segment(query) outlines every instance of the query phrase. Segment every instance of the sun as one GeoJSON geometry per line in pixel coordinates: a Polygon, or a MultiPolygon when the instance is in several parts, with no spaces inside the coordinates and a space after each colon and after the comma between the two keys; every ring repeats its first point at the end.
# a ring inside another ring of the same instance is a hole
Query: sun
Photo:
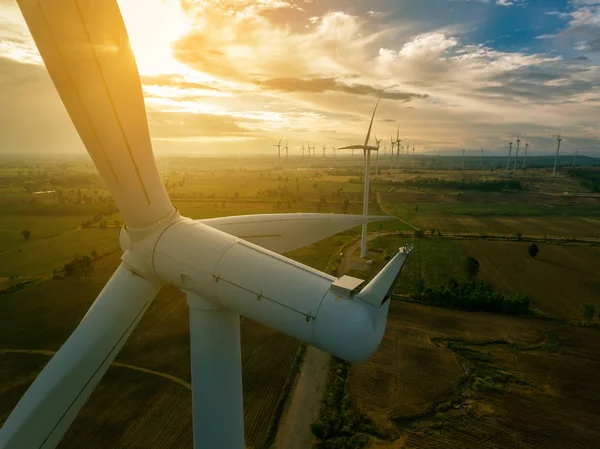
{"type": "Polygon", "coordinates": [[[182,9],[178,0],[117,0],[128,32],[140,75],[177,74],[185,70],[185,66],[174,59],[171,44],[191,30],[191,23],[182,9]]]}

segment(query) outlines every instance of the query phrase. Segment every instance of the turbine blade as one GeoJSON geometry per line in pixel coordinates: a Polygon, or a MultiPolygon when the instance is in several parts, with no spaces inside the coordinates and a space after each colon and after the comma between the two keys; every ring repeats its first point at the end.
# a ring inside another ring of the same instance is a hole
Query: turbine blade
{"type": "Polygon", "coordinates": [[[373,122],[378,105],[379,105],[380,100],[379,98],[374,109],[370,123],[366,137],[365,141],[364,146],[367,146],[369,141],[373,122]]]}
{"type": "Polygon", "coordinates": [[[4,449],[40,448],[49,449],[56,446],[126,341],[160,289],[160,286],[140,277],[121,265],[103,289],[77,328],[30,386],[0,430],[0,446],[4,449]]]}
{"type": "Polygon", "coordinates": [[[226,217],[206,219],[198,221],[211,227],[235,236],[277,253],[282,253],[304,247],[345,230],[367,223],[395,219],[390,216],[373,216],[338,214],[324,214],[298,213],[296,214],[264,214],[226,217]]]}
{"type": "Polygon", "coordinates": [[[116,1],[86,1],[18,0],[18,3],[52,80],[69,115],[91,157],[110,190],[129,227],[143,227],[168,217],[174,210],[159,175],[152,150],[140,80],[120,11],[116,1]]]}
{"type": "Polygon", "coordinates": [[[364,149],[364,145],[350,145],[352,146],[347,146],[339,148],[337,149],[340,150],[345,150],[349,149],[351,150],[360,149],[364,149]]]}
{"type": "Polygon", "coordinates": [[[362,300],[376,307],[380,307],[389,294],[395,283],[408,256],[413,249],[413,245],[409,244],[399,250],[395,255],[371,281],[358,293],[357,297],[362,300]]]}

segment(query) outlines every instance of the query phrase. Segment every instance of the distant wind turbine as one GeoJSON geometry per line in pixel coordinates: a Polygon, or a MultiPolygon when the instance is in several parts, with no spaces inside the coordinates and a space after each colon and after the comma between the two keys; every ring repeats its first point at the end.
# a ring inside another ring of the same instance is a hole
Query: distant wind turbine
{"type": "MultiPolygon", "coordinates": [[[[380,100],[378,100],[374,109],[364,144],[353,145],[340,148],[340,150],[350,149],[348,150],[362,149],[365,163],[364,186],[363,209],[363,216],[368,216],[369,188],[370,151],[378,151],[378,147],[368,145],[372,128],[373,122],[377,108],[379,104],[380,100]]],[[[366,243],[367,237],[367,225],[362,225],[361,244],[361,257],[366,259],[367,253],[366,243]]]]}
{"type": "Polygon", "coordinates": [[[302,158],[304,158],[305,152],[305,148],[303,140],[302,142],[302,158]]]}
{"type": "Polygon", "coordinates": [[[282,138],[281,138],[278,144],[274,145],[273,146],[273,147],[277,147],[278,149],[278,159],[282,158],[281,157],[281,146],[282,138]]]}
{"type": "Polygon", "coordinates": [[[327,157],[326,156],[326,148],[325,144],[323,144],[322,149],[323,154],[323,158],[327,157]]]}
{"type": "Polygon", "coordinates": [[[286,140],[285,149],[285,157],[287,160],[288,156],[288,140],[286,140]]]}
{"type": "Polygon", "coordinates": [[[527,141],[526,140],[525,148],[524,161],[523,159],[522,169],[525,170],[526,168],[527,156],[528,150],[528,146],[529,146],[527,141]]]}
{"type": "Polygon", "coordinates": [[[517,168],[518,159],[520,142],[521,141],[520,136],[518,136],[516,142],[517,140],[517,144],[515,158],[513,168],[513,170],[516,170],[517,168]]]}
{"type": "Polygon", "coordinates": [[[512,148],[513,143],[514,142],[510,141],[509,146],[509,151],[507,165],[507,170],[510,170],[510,164],[511,160],[512,148]]]}
{"type": "Polygon", "coordinates": [[[563,140],[560,135],[560,132],[557,138],[557,151],[556,153],[554,167],[553,172],[553,176],[555,176],[558,162],[559,153],[561,141],[563,140]]]}
{"type": "Polygon", "coordinates": [[[376,146],[378,150],[377,149],[376,158],[376,176],[378,176],[378,162],[379,150],[381,139],[377,139],[377,136],[375,135],[376,146]]]}
{"type": "Polygon", "coordinates": [[[398,122],[397,133],[397,137],[395,143],[397,148],[396,155],[396,179],[397,179],[399,171],[399,158],[401,147],[401,141],[399,138],[399,124],[398,122]]]}

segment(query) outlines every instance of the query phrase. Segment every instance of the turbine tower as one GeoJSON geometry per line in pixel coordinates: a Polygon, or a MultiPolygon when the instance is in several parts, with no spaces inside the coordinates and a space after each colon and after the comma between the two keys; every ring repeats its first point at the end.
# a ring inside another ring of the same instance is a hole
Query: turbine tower
{"type": "Polygon", "coordinates": [[[302,140],[302,158],[304,158],[305,152],[304,142],[302,140]]]}
{"type": "Polygon", "coordinates": [[[555,159],[553,172],[553,176],[555,176],[557,167],[559,154],[560,146],[562,139],[560,135],[560,133],[557,137],[557,149],[555,159]]]}
{"type": "Polygon", "coordinates": [[[327,157],[326,156],[326,148],[325,144],[323,144],[322,149],[323,154],[323,158],[327,157]]]}
{"type": "Polygon", "coordinates": [[[526,168],[527,157],[528,151],[528,141],[526,140],[525,148],[524,161],[523,159],[522,169],[525,170],[526,168]]]}
{"type": "Polygon", "coordinates": [[[225,217],[195,221],[181,216],[169,199],[154,160],[140,78],[117,2],[80,0],[21,0],[17,1],[55,87],[79,135],[127,224],[121,231],[122,262],[77,327],[30,386],[0,429],[1,449],[55,448],[165,283],[170,283],[186,293],[189,312],[194,448],[244,449],[242,385],[239,314],[271,327],[356,364],[365,360],[377,347],[383,336],[389,304],[389,292],[411,248],[400,250],[376,276],[361,289],[347,290],[338,279],[278,255],[358,225],[382,219],[377,217],[324,214],[283,214],[225,217]]]}
{"type": "Polygon", "coordinates": [[[398,122],[397,133],[397,137],[395,142],[397,147],[396,156],[396,179],[397,179],[399,172],[399,158],[401,147],[401,141],[399,138],[399,124],[398,122]]]}
{"type": "Polygon", "coordinates": [[[379,150],[381,139],[377,139],[377,136],[375,135],[376,146],[378,149],[378,151],[376,153],[376,176],[378,176],[378,162],[379,150]]]}
{"type": "Polygon", "coordinates": [[[520,136],[518,136],[516,142],[517,142],[515,158],[513,168],[513,170],[516,170],[517,168],[518,159],[520,142],[521,141],[520,136]]]}
{"type": "MultiPolygon", "coordinates": [[[[369,186],[370,155],[371,151],[378,151],[378,146],[369,146],[368,144],[376,111],[380,101],[378,100],[374,109],[367,133],[364,144],[353,145],[340,148],[340,150],[351,149],[349,150],[362,149],[365,163],[364,187],[363,208],[363,216],[368,217],[369,186]]],[[[362,226],[361,241],[361,257],[366,259],[367,253],[366,243],[367,237],[367,227],[366,224],[362,226]]]]}
{"type": "Polygon", "coordinates": [[[282,138],[281,138],[278,144],[274,145],[273,146],[273,147],[277,147],[278,149],[278,158],[280,161],[281,157],[281,146],[282,138]]]}
{"type": "Polygon", "coordinates": [[[512,147],[513,143],[514,142],[510,141],[509,146],[509,151],[507,165],[507,170],[510,170],[511,157],[512,151],[512,147]]]}
{"type": "Polygon", "coordinates": [[[287,161],[288,158],[288,140],[286,140],[285,149],[285,157],[287,161]]]}

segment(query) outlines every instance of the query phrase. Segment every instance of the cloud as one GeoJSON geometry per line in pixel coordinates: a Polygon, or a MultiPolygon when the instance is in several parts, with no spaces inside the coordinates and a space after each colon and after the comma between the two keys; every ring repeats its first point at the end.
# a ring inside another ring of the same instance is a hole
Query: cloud
{"type": "Polygon", "coordinates": [[[334,78],[310,78],[306,79],[298,78],[271,78],[257,83],[262,87],[271,90],[290,92],[297,92],[320,93],[331,91],[341,92],[356,95],[367,95],[384,99],[402,101],[409,101],[414,98],[427,98],[427,95],[405,92],[399,92],[388,89],[383,89],[363,84],[348,84],[339,81],[334,78]]]}

